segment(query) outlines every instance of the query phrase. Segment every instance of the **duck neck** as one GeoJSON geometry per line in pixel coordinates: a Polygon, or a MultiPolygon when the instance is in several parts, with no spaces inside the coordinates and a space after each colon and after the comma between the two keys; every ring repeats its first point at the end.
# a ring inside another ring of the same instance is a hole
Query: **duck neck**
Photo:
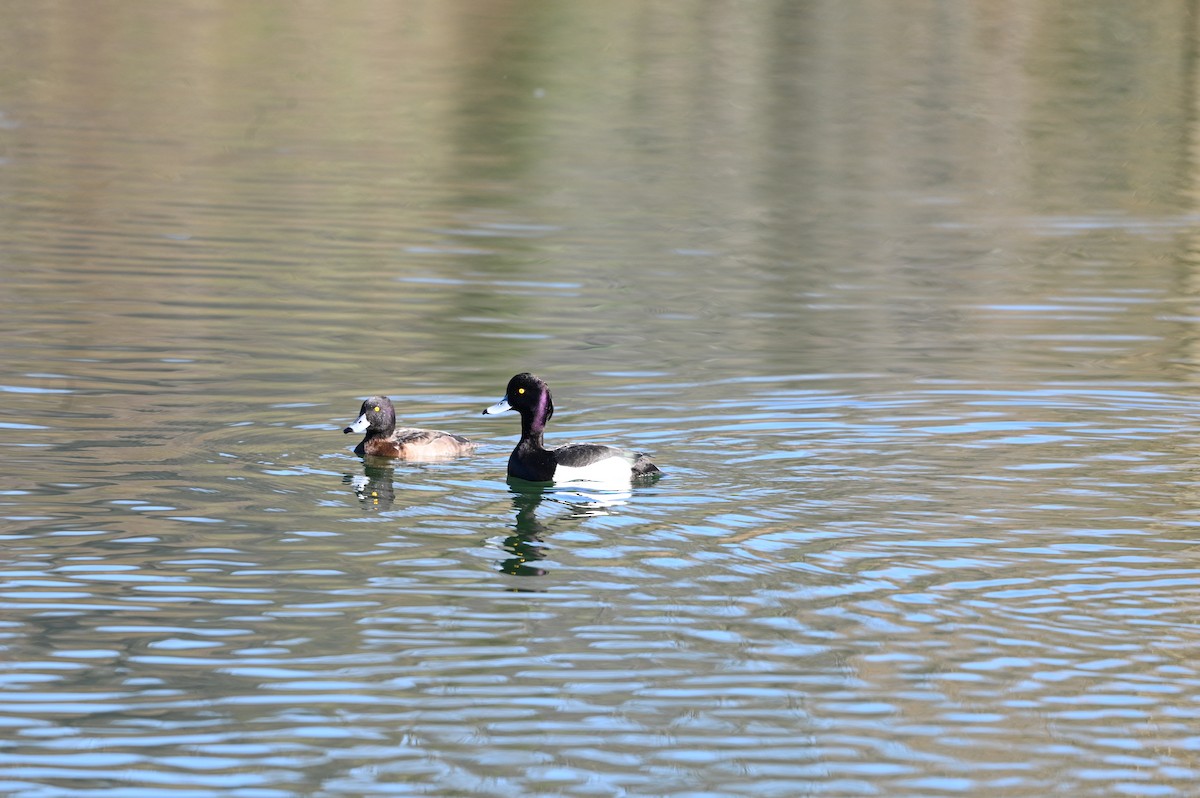
{"type": "Polygon", "coordinates": [[[543,435],[546,424],[553,413],[553,403],[548,391],[541,394],[537,405],[530,411],[522,414],[522,439],[526,441],[536,449],[543,449],[543,435]]]}
{"type": "Polygon", "coordinates": [[[545,425],[545,419],[538,416],[532,413],[527,414],[522,414],[522,440],[535,448],[540,449],[544,448],[543,443],[543,436],[545,425]]]}

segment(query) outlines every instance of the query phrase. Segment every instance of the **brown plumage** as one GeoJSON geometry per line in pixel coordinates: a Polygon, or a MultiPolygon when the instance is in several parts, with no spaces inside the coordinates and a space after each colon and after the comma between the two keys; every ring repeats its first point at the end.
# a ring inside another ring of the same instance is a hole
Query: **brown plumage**
{"type": "Polygon", "coordinates": [[[462,456],[473,451],[478,445],[466,438],[443,431],[415,428],[396,428],[395,412],[391,400],[385,396],[375,396],[363,402],[358,419],[344,429],[344,433],[358,432],[365,433],[364,438],[354,449],[355,454],[412,460],[439,460],[462,456]]]}

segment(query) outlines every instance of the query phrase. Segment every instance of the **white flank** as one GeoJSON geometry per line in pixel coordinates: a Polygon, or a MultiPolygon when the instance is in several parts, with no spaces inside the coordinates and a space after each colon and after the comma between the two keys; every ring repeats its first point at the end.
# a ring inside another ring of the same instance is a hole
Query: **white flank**
{"type": "Polygon", "coordinates": [[[600,483],[611,485],[626,486],[631,482],[632,475],[631,464],[625,457],[613,456],[582,467],[568,467],[560,464],[554,472],[554,484],[571,483],[587,483],[591,484],[600,483]]]}

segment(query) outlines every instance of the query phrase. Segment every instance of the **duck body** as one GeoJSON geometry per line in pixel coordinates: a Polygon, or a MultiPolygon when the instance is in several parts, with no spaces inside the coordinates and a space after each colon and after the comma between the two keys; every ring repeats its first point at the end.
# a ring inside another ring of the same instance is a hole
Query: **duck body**
{"type": "Polygon", "coordinates": [[[570,443],[548,450],[543,443],[544,429],[554,410],[552,396],[546,383],[530,373],[521,373],[509,380],[504,399],[483,411],[486,416],[516,410],[521,414],[521,438],[508,459],[507,473],[511,477],[533,482],[628,482],[634,479],[660,474],[660,470],[645,454],[611,446],[588,443],[570,443]]]}
{"type": "Polygon", "coordinates": [[[435,460],[448,459],[468,454],[476,448],[477,444],[464,437],[443,431],[417,428],[396,428],[395,411],[392,403],[387,396],[374,396],[363,402],[358,419],[344,429],[344,433],[366,433],[354,450],[356,455],[413,460],[435,460]]]}

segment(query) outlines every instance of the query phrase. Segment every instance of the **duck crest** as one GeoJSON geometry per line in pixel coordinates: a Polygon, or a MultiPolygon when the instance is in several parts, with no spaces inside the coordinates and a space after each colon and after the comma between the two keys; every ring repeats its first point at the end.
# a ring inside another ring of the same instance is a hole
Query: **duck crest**
{"type": "Polygon", "coordinates": [[[538,403],[535,409],[533,420],[533,425],[535,430],[540,433],[544,431],[545,426],[552,416],[554,411],[553,401],[548,389],[541,392],[538,398],[538,403]]]}

